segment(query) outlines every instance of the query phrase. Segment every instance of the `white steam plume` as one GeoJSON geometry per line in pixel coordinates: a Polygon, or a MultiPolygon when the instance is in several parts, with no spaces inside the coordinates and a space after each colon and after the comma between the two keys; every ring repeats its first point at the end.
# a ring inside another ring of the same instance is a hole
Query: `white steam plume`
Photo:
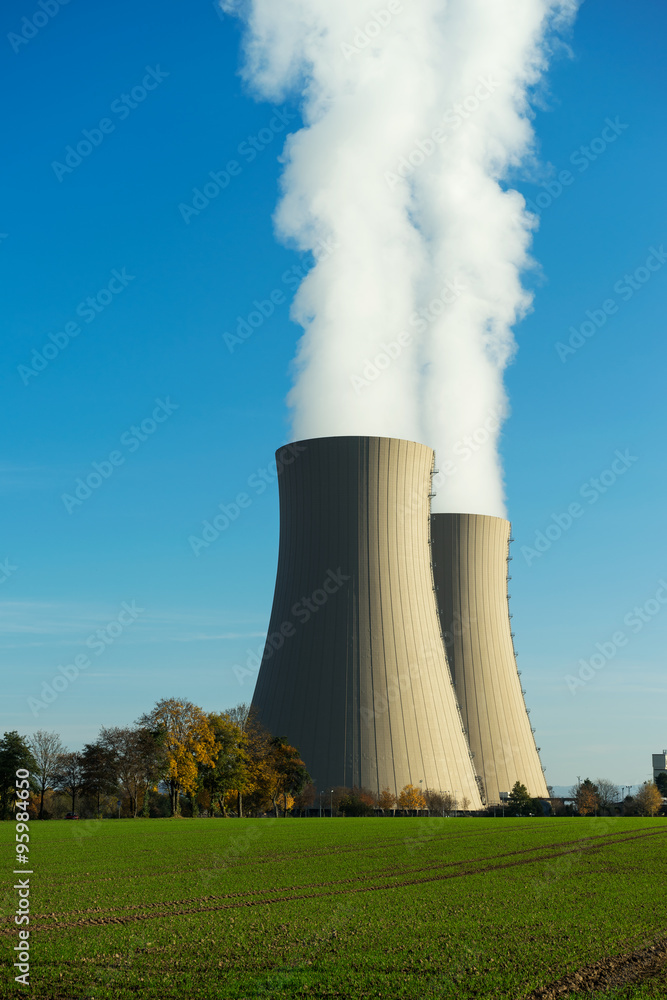
{"type": "Polygon", "coordinates": [[[247,23],[245,76],[261,97],[276,101],[300,93],[304,127],[287,139],[282,198],[275,217],[280,236],[315,254],[316,263],[297,293],[292,312],[305,331],[297,352],[295,384],[289,396],[295,438],[344,434],[395,436],[422,441],[435,448],[440,472],[434,510],[504,514],[502,471],[498,455],[498,438],[507,407],[502,374],[515,349],[512,326],[530,307],[530,296],[522,287],[521,274],[528,266],[533,219],[525,210],[523,198],[506,186],[509,173],[533,157],[533,142],[528,95],[545,71],[551,38],[575,14],[578,0],[258,0],[221,0],[224,10],[239,14],[247,23]]]}

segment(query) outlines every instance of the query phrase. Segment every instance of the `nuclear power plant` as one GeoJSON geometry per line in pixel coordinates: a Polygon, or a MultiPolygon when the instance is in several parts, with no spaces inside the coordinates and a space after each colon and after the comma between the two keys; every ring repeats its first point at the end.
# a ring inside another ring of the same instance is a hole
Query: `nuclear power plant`
{"type": "Polygon", "coordinates": [[[261,722],[272,734],[283,736],[299,749],[319,790],[358,786],[378,792],[387,787],[396,795],[407,784],[452,794],[461,808],[474,810],[497,803],[518,779],[534,797],[548,795],[517,671],[508,610],[507,574],[510,525],[505,519],[472,514],[430,514],[435,453],[426,445],[394,438],[343,436],[304,440],[278,450],[280,513],[280,544],[275,592],[267,640],[251,705],[261,722]]]}
{"type": "Polygon", "coordinates": [[[487,803],[498,803],[501,792],[508,792],[519,779],[534,797],[549,796],[526,706],[516,661],[508,602],[510,522],[502,518],[475,514],[431,514],[431,546],[434,578],[444,640],[450,669],[482,792],[487,803]]]}

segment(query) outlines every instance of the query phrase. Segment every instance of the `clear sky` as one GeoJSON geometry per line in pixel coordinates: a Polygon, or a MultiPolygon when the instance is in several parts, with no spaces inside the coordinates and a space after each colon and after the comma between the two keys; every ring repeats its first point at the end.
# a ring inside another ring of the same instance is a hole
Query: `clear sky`
{"type": "MultiPolygon", "coordinates": [[[[239,26],[209,2],[88,5],[73,0],[36,29],[21,22],[42,8],[15,0],[3,7],[0,47],[4,86],[3,210],[0,219],[3,289],[0,624],[3,666],[0,730],[56,730],[73,749],[94,738],[100,725],[129,724],[161,697],[181,694],[211,711],[251,699],[253,680],[238,679],[233,667],[262,645],[270,611],[278,546],[278,493],[271,466],[274,449],[290,438],[285,401],[299,329],[288,318],[295,271],[309,262],[276,242],[272,227],[284,136],[299,125],[298,107],[255,103],[239,81],[239,26]],[[195,554],[189,538],[242,491],[252,500],[226,530],[195,554]],[[79,655],[90,662],[45,708],[29,702],[79,655]],[[240,345],[225,339],[273,292],[275,309],[240,345]],[[192,213],[194,189],[213,181],[225,188],[192,213]],[[76,485],[96,471],[89,497],[76,485]]],[[[567,785],[580,774],[634,784],[650,775],[650,755],[667,747],[666,717],[667,547],[665,536],[665,293],[667,266],[664,4],[585,0],[574,28],[571,58],[559,58],[549,75],[549,90],[535,121],[545,173],[516,185],[540,210],[534,312],[515,330],[520,349],[506,379],[513,409],[502,440],[508,507],[513,525],[512,612],[522,678],[550,784],[567,785]]]]}

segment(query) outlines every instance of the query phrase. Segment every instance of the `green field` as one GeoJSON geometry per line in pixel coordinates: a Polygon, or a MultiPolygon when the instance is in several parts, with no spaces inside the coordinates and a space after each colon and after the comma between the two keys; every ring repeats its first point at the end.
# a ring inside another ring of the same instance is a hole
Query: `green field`
{"type": "Polygon", "coordinates": [[[667,951],[646,951],[667,937],[667,819],[354,819],[53,821],[31,824],[31,987],[14,984],[10,953],[17,942],[12,885],[14,824],[0,824],[7,875],[2,898],[2,996],[46,998],[242,998],[261,997],[508,998],[589,996],[594,981],[600,997],[667,997],[667,951]],[[538,990],[580,970],[585,974],[563,993],[538,990]],[[603,963],[600,981],[590,979],[593,964],[637,951],[633,961],[603,963]]]}

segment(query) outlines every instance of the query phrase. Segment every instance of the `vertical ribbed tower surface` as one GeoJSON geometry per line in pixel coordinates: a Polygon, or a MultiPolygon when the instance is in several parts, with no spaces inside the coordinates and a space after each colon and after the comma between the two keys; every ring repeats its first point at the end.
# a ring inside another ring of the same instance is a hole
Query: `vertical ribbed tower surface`
{"type": "Polygon", "coordinates": [[[523,783],[533,797],[548,796],[546,785],[517,670],[509,616],[507,587],[510,523],[503,518],[473,514],[433,514],[431,520],[433,570],[447,655],[477,773],[482,779],[487,805],[499,802],[499,792],[509,792],[517,780],[523,783]]]}
{"type": "Polygon", "coordinates": [[[305,440],[279,450],[280,542],[276,585],[268,637],[252,703],[263,725],[298,747],[318,789],[358,785],[377,791],[387,787],[396,794],[407,784],[454,793],[472,809],[482,806],[442,641],[430,562],[429,523],[433,450],[423,445],[403,440],[374,437],[331,437],[305,440]]]}

